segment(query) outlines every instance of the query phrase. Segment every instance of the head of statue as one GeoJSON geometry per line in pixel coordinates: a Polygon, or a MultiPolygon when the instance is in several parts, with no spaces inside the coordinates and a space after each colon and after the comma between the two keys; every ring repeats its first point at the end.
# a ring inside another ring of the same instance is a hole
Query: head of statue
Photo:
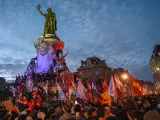
{"type": "Polygon", "coordinates": [[[48,13],[51,13],[53,11],[51,10],[53,9],[49,8],[47,9],[48,13]]]}

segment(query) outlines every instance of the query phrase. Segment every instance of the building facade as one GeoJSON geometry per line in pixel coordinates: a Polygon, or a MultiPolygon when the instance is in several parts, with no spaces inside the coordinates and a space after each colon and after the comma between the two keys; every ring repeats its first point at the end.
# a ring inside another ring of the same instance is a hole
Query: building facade
{"type": "Polygon", "coordinates": [[[5,81],[6,81],[4,77],[0,77],[0,90],[3,86],[4,88],[5,81]]]}
{"type": "Polygon", "coordinates": [[[155,93],[155,89],[156,91],[155,86],[154,82],[142,80],[139,80],[143,86],[143,93],[144,95],[151,94],[155,93]]]}
{"type": "Polygon", "coordinates": [[[123,77],[124,73],[125,74],[128,76],[130,76],[129,72],[126,70],[122,68],[118,68],[114,69],[110,67],[106,64],[105,60],[101,60],[97,57],[88,57],[90,58],[85,59],[87,60],[81,61],[81,65],[77,70],[78,72],[82,72],[83,73],[81,77],[82,77],[82,81],[83,80],[95,81],[104,80],[104,76],[106,76],[107,81],[108,79],[108,84],[111,77],[113,74],[114,72],[117,75],[122,83],[128,81],[130,84],[131,82],[130,77],[128,77],[128,78],[124,80],[123,77]]]}
{"type": "Polygon", "coordinates": [[[78,72],[82,72],[83,73],[81,77],[83,79],[81,80],[86,80],[95,82],[100,81],[104,79],[104,76],[106,76],[107,80],[110,80],[111,72],[112,74],[112,69],[110,67],[109,68],[105,62],[105,60],[101,60],[97,57],[88,57],[90,58],[85,59],[87,60],[81,61],[81,65],[77,70],[78,72]]]}
{"type": "Polygon", "coordinates": [[[156,82],[160,81],[160,43],[158,46],[157,44],[154,48],[150,62],[150,65],[152,72],[153,77],[155,82],[156,82]]]}
{"type": "Polygon", "coordinates": [[[132,78],[128,71],[129,70],[126,70],[122,68],[118,68],[114,69],[110,67],[106,64],[105,60],[101,60],[97,57],[88,57],[90,58],[85,59],[87,60],[81,61],[81,66],[77,69],[78,73],[82,72],[81,77],[83,81],[86,81],[87,80],[91,82],[95,82],[100,85],[100,84],[102,85],[105,75],[108,82],[109,83],[113,74],[116,74],[124,87],[123,86],[122,92],[127,96],[132,94],[131,89],[132,91],[132,78]]]}

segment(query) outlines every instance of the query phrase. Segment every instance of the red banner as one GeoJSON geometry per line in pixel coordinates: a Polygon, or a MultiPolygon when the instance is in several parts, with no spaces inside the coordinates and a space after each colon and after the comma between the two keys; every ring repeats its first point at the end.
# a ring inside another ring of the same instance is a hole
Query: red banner
{"type": "Polygon", "coordinates": [[[143,86],[139,81],[132,77],[132,92],[139,96],[142,96],[143,90],[143,86]]]}
{"type": "Polygon", "coordinates": [[[64,73],[63,71],[60,75],[64,82],[63,84],[73,83],[71,82],[74,81],[74,74],[73,73],[69,71],[65,71],[64,73]]]}

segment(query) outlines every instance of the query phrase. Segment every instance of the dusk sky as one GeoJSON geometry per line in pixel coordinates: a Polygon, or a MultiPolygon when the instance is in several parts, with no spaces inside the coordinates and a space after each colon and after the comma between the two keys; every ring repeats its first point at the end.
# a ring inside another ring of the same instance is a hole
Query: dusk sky
{"type": "Polygon", "coordinates": [[[43,34],[44,24],[45,20],[43,16],[41,16],[37,10],[36,6],[41,3],[41,10],[45,13],[50,6],[57,16],[57,27],[58,29],[57,34],[65,44],[64,52],[65,54],[68,47],[69,53],[66,59],[66,62],[70,70],[74,72],[80,65],[80,60],[84,60],[88,57],[92,56],[96,56],[102,59],[105,59],[108,66],[114,68],[120,68],[128,69],[130,73],[138,79],[147,80],[153,80],[149,64],[153,49],[155,45],[160,43],[160,0],[0,0],[0,76],[4,77],[8,80],[10,80],[18,74],[23,74],[31,58],[36,57],[36,50],[34,47],[34,42],[39,36],[43,34]]]}

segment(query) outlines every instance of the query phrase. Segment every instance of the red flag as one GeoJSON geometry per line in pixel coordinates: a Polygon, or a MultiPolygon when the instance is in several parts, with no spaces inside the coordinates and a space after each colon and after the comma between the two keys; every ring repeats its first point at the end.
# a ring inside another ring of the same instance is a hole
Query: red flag
{"type": "Polygon", "coordinates": [[[113,76],[111,76],[111,79],[109,84],[108,93],[110,96],[117,96],[117,94],[114,80],[113,76]]]}
{"type": "Polygon", "coordinates": [[[91,86],[89,82],[87,81],[86,80],[87,88],[88,88],[87,91],[87,99],[92,102],[92,95],[91,86]]]}
{"type": "Polygon", "coordinates": [[[23,104],[28,104],[28,102],[26,98],[20,98],[19,102],[23,104]]]}
{"type": "Polygon", "coordinates": [[[37,90],[32,93],[32,97],[34,98],[38,95],[38,91],[37,90]]]}
{"type": "Polygon", "coordinates": [[[132,76],[132,92],[137,95],[140,96],[142,96],[143,92],[143,85],[137,80],[132,76]]]}
{"type": "Polygon", "coordinates": [[[75,91],[76,89],[77,91],[77,85],[78,84],[74,83],[74,81],[72,81],[72,85],[75,91]]]}
{"type": "Polygon", "coordinates": [[[92,95],[93,99],[95,98],[99,103],[104,104],[104,100],[101,94],[98,90],[95,84],[92,82],[92,91],[93,97],[92,95]]]}
{"type": "Polygon", "coordinates": [[[21,96],[23,92],[23,87],[22,86],[18,86],[19,90],[19,96],[21,96]]]}
{"type": "Polygon", "coordinates": [[[28,107],[29,105],[30,110],[32,110],[34,106],[34,102],[32,101],[30,102],[28,102],[28,107]]]}
{"type": "Polygon", "coordinates": [[[84,73],[81,71],[79,71],[79,74],[82,75],[84,73]]]}
{"type": "Polygon", "coordinates": [[[110,105],[112,101],[111,98],[111,97],[108,93],[108,85],[107,81],[106,76],[104,76],[103,89],[103,90],[102,94],[101,94],[104,100],[108,102],[106,103],[110,105]]]}
{"type": "Polygon", "coordinates": [[[76,77],[76,79],[78,82],[80,78],[78,77],[76,77]]]}
{"type": "Polygon", "coordinates": [[[87,99],[86,91],[85,86],[84,88],[81,78],[78,82],[77,92],[76,97],[79,98],[83,99],[87,99]]]}
{"type": "Polygon", "coordinates": [[[17,107],[13,105],[12,100],[6,100],[8,101],[3,101],[3,104],[5,108],[9,111],[9,115],[11,112],[12,111],[17,112],[19,115],[20,113],[17,107]]]}
{"type": "Polygon", "coordinates": [[[58,91],[58,99],[61,100],[67,100],[67,98],[59,84],[56,82],[58,91]]]}
{"type": "Polygon", "coordinates": [[[108,90],[108,85],[107,80],[105,75],[103,84],[103,88],[104,92],[106,90],[108,90]]]}
{"type": "Polygon", "coordinates": [[[35,100],[35,104],[39,107],[40,107],[42,100],[43,99],[39,98],[35,100]]]}
{"type": "Polygon", "coordinates": [[[90,90],[91,92],[91,86],[89,82],[87,80],[86,83],[89,91],[90,90]]]}
{"type": "Polygon", "coordinates": [[[99,97],[96,98],[97,100],[101,105],[105,103],[104,99],[99,97]]]}
{"type": "Polygon", "coordinates": [[[72,93],[73,87],[70,83],[68,86],[68,100],[71,100],[72,93]]]}
{"type": "Polygon", "coordinates": [[[19,109],[15,106],[14,105],[14,110],[13,111],[19,114],[20,114],[20,113],[19,109]]]}
{"type": "Polygon", "coordinates": [[[121,83],[118,76],[115,74],[114,75],[114,81],[116,90],[117,96],[119,99],[122,99],[123,95],[122,97],[122,93],[120,89],[121,83]]]}

